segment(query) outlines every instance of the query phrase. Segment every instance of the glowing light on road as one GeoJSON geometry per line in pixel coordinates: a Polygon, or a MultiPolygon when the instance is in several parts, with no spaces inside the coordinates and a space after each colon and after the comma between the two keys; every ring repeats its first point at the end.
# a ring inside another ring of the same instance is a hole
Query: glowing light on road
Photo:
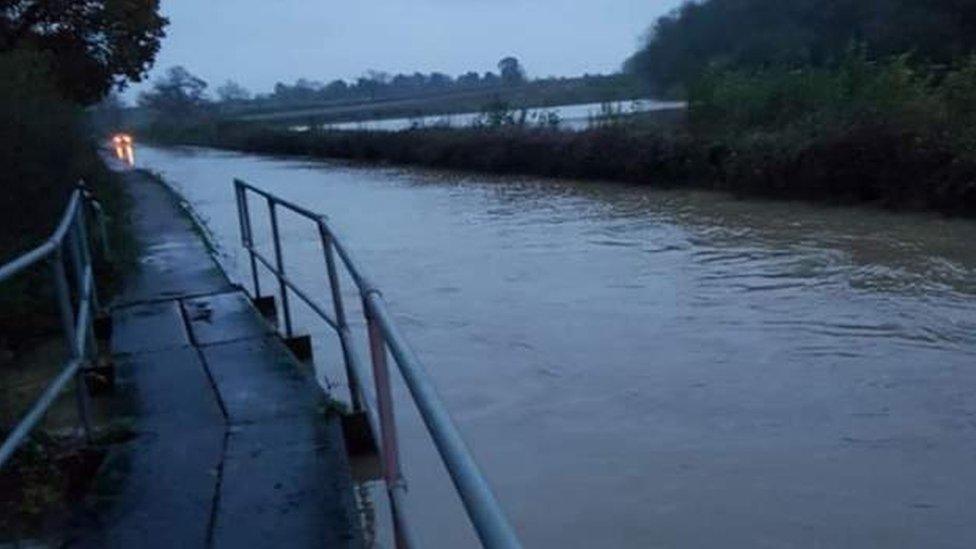
{"type": "Polygon", "coordinates": [[[112,139],[117,158],[130,167],[134,166],[134,141],[131,135],[127,134],[116,134],[112,139]]]}

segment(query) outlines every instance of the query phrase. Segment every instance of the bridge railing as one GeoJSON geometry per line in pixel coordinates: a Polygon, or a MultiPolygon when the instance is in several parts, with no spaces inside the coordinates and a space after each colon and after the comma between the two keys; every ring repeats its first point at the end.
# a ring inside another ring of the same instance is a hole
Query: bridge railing
{"type": "Polygon", "coordinates": [[[91,442],[91,432],[88,396],[83,377],[85,364],[93,364],[97,358],[97,346],[94,327],[95,318],[99,311],[92,256],[85,213],[86,207],[90,207],[98,219],[103,253],[108,259],[108,241],[101,207],[81,183],[71,195],[63,215],[52,235],[39,246],[0,266],[0,284],[28,272],[33,273],[32,268],[47,262],[50,268],[68,357],[59,373],[49,384],[23,417],[0,444],[0,468],[2,468],[29,436],[67,385],[73,380],[78,415],[84,437],[91,442]]]}
{"type": "Polygon", "coordinates": [[[406,484],[401,471],[388,354],[392,356],[463,503],[482,546],[493,548],[516,548],[521,546],[513,528],[502,510],[436,390],[426,370],[401,333],[389,312],[380,290],[371,282],[326,217],[242,181],[234,180],[242,243],[248,253],[255,299],[262,297],[259,264],[271,273],[276,281],[285,336],[291,338],[294,334],[289,294],[301,300],[336,333],[340,343],[353,411],[365,413],[374,434],[379,433],[378,445],[384,481],[390,505],[397,548],[419,547],[411,530],[406,505],[406,484]],[[319,234],[333,308],[331,312],[325,310],[288,276],[284,262],[278,216],[278,208],[284,208],[314,223],[319,234]],[[367,390],[363,374],[364,363],[358,352],[348,323],[340,285],[339,267],[344,267],[357,287],[365,318],[375,395],[367,390]],[[250,208],[249,194],[257,195],[267,204],[274,258],[266,257],[255,244],[250,208]]]}

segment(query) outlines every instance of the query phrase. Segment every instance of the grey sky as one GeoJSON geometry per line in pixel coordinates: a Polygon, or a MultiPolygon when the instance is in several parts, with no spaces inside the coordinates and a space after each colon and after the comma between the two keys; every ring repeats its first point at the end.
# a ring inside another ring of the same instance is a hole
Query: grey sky
{"type": "Polygon", "coordinates": [[[636,49],[639,39],[655,18],[679,4],[678,0],[191,0],[163,0],[163,10],[172,22],[152,76],[178,63],[214,84],[233,78],[254,91],[269,91],[277,81],[291,82],[300,77],[325,81],[337,78],[353,79],[370,69],[392,72],[439,71],[454,75],[470,70],[494,70],[497,60],[509,54],[519,58],[531,76],[566,75],[614,71],[636,49]]]}

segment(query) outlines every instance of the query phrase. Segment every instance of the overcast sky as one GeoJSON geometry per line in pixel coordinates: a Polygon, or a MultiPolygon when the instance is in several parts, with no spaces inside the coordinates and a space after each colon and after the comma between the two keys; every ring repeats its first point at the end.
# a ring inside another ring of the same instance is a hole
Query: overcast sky
{"type": "Polygon", "coordinates": [[[495,70],[496,61],[509,54],[520,58],[530,76],[571,75],[614,71],[631,54],[654,19],[679,4],[681,0],[163,0],[163,9],[171,22],[152,76],[173,65],[182,65],[215,85],[228,79],[235,79],[253,91],[269,91],[277,81],[292,82],[301,76],[313,80],[352,79],[371,69],[390,72],[441,71],[455,76],[468,70],[495,70]]]}

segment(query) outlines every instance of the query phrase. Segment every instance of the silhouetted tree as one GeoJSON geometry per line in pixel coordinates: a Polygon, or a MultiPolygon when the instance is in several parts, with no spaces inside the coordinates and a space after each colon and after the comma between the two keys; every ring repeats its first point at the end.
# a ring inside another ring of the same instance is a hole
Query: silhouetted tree
{"type": "Polygon", "coordinates": [[[54,77],[62,94],[82,104],[93,104],[103,99],[114,86],[122,87],[127,81],[140,82],[145,76],[157,54],[167,21],[159,12],[160,0],[0,0],[0,51],[19,49],[35,49],[49,54],[54,77]]]}
{"type": "Polygon", "coordinates": [[[443,73],[435,72],[431,74],[429,80],[429,85],[434,88],[444,88],[448,87],[453,84],[453,79],[449,76],[443,73]]]}
{"type": "Polygon", "coordinates": [[[499,61],[498,66],[502,82],[507,85],[515,85],[523,83],[526,79],[525,73],[520,63],[517,58],[509,56],[499,61]]]}
{"type": "Polygon", "coordinates": [[[204,80],[194,75],[182,66],[177,66],[169,69],[164,77],[155,81],[151,90],[140,94],[138,101],[139,105],[163,115],[177,117],[188,117],[198,115],[207,102],[205,93],[208,85],[204,80]]]}
{"type": "Polygon", "coordinates": [[[246,101],[251,98],[251,93],[239,83],[229,80],[215,90],[219,100],[226,103],[230,103],[246,101]]]}
{"type": "Polygon", "coordinates": [[[658,20],[649,32],[646,45],[626,62],[625,70],[645,78],[661,89],[687,84],[701,74],[706,67],[757,68],[772,66],[830,65],[840,60],[852,43],[864,44],[870,57],[880,57],[912,51],[919,60],[945,64],[976,49],[976,0],[752,0],[705,0],[689,2],[658,20]]]}
{"type": "Polygon", "coordinates": [[[483,84],[488,87],[491,87],[499,85],[501,80],[496,74],[490,71],[488,71],[483,74],[482,80],[483,84]]]}
{"type": "Polygon", "coordinates": [[[472,87],[477,86],[481,83],[481,79],[479,73],[472,71],[470,71],[458,77],[456,81],[459,85],[467,87],[472,87]]]}

